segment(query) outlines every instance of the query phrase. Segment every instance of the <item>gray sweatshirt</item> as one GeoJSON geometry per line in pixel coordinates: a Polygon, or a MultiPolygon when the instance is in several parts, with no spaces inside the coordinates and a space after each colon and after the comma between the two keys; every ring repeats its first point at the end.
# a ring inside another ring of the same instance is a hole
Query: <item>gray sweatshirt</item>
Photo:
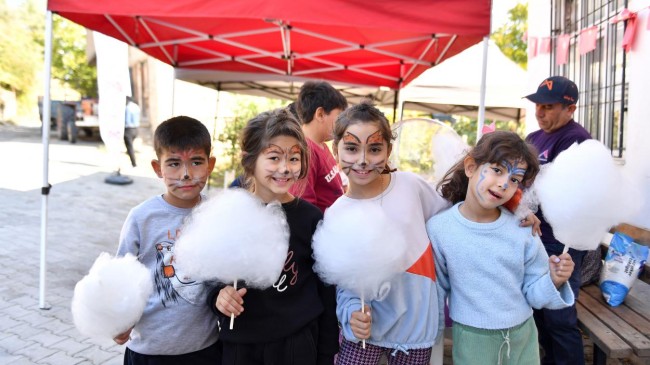
{"type": "Polygon", "coordinates": [[[150,355],[179,355],[201,350],[215,343],[218,336],[218,318],[206,304],[208,290],[205,284],[194,281],[174,268],[173,263],[175,241],[179,235],[184,219],[191,213],[191,209],[178,208],[168,204],[160,195],[149,199],[131,210],[122,228],[117,255],[122,256],[128,253],[134,254],[151,272],[155,287],[141,318],[132,331],[131,338],[127,343],[128,348],[138,353],[150,355]]]}

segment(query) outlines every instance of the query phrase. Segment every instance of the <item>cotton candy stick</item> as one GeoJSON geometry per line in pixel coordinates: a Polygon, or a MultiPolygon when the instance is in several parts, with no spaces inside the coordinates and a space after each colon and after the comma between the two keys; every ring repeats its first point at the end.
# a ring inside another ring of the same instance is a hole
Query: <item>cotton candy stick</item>
{"type": "MultiPolygon", "coordinates": [[[[361,298],[361,311],[364,315],[365,313],[365,301],[364,297],[365,297],[362,293],[361,298]]],[[[362,339],[362,348],[365,349],[366,349],[366,343],[365,339],[362,339]]]]}
{"type": "MultiPolygon", "coordinates": [[[[231,331],[234,327],[234,319],[235,321],[234,313],[231,313],[230,318],[230,325],[229,327],[231,331]]],[[[235,280],[233,286],[235,291],[237,291],[237,280],[235,280]]]]}

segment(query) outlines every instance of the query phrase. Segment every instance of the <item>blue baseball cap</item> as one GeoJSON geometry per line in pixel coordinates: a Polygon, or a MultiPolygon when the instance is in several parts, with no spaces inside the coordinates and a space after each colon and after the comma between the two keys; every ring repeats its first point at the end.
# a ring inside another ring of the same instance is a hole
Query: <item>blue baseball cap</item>
{"type": "Polygon", "coordinates": [[[567,78],[560,76],[554,76],[546,79],[540,84],[536,92],[524,97],[537,104],[551,104],[560,103],[569,105],[572,104],[576,104],[578,100],[578,89],[575,83],[567,78]]]}

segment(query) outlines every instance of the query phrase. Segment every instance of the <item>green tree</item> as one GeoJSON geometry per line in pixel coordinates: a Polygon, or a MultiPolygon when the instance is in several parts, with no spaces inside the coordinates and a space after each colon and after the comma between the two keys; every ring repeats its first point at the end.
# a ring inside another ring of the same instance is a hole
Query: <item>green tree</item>
{"type": "Polygon", "coordinates": [[[38,73],[42,68],[43,60],[42,54],[43,12],[38,10],[35,4],[31,1],[15,5],[8,5],[5,0],[0,0],[0,86],[16,93],[19,104],[19,111],[24,112],[32,102],[37,86],[36,82],[38,73]]]}
{"type": "Polygon", "coordinates": [[[227,122],[221,132],[217,137],[217,141],[223,146],[225,158],[217,158],[218,163],[211,177],[216,186],[223,186],[223,182],[226,171],[234,170],[236,176],[240,175],[243,171],[239,162],[241,157],[241,151],[239,143],[239,137],[241,130],[246,124],[251,119],[262,112],[285,106],[286,102],[281,100],[250,96],[240,95],[234,95],[236,105],[233,111],[235,115],[233,119],[227,122]]]}
{"type": "MultiPolygon", "coordinates": [[[[473,146],[476,144],[477,130],[477,119],[466,117],[460,117],[457,122],[450,126],[461,136],[466,136],[468,145],[473,146]]],[[[519,123],[513,120],[511,121],[496,121],[496,130],[506,130],[515,132],[525,139],[525,128],[524,123],[519,123]]],[[[491,124],[494,122],[487,119],[484,123],[486,125],[491,124]]]]}
{"type": "Polygon", "coordinates": [[[52,77],[59,80],[66,85],[79,92],[82,96],[91,97],[97,97],[97,76],[96,67],[87,63],[86,52],[86,32],[85,28],[64,18],[54,15],[53,21],[52,77]]]}
{"type": "Polygon", "coordinates": [[[527,68],[527,46],[526,42],[523,38],[527,31],[528,4],[518,4],[509,11],[509,20],[502,26],[492,33],[491,37],[505,55],[511,59],[520,66],[525,69],[527,68]]]}

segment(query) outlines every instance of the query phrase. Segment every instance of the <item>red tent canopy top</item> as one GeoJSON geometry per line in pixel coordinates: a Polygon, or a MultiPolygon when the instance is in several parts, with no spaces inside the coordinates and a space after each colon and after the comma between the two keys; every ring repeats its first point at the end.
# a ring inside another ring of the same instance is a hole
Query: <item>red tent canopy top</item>
{"type": "Polygon", "coordinates": [[[101,1],[73,0],[48,0],[48,9],[87,28],[112,36],[142,50],[155,58],[179,68],[270,74],[281,76],[311,78],[351,84],[399,89],[426,70],[478,42],[489,33],[491,0],[424,0],[402,1],[376,0],[372,1],[346,0],[299,1],[291,0],[248,0],[226,1],[192,0],[163,1],[157,0],[123,0],[101,1]]]}

